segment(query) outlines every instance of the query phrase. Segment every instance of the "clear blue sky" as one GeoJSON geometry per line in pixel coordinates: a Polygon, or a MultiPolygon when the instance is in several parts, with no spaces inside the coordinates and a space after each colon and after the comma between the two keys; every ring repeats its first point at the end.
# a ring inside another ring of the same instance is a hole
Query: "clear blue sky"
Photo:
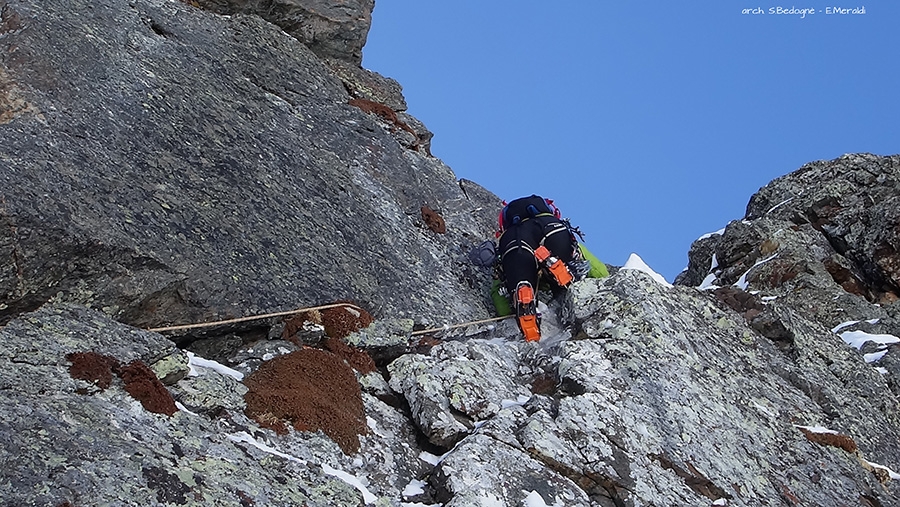
{"type": "Polygon", "coordinates": [[[849,152],[900,154],[900,0],[880,0],[853,5],[814,0],[796,6],[816,9],[813,15],[769,14],[769,9],[792,8],[790,3],[725,0],[585,0],[569,2],[377,0],[362,66],[400,81],[410,110],[435,134],[431,151],[451,167],[458,177],[474,180],[506,200],[537,192],[555,200],[565,215],[586,232],[585,244],[607,264],[623,265],[632,251],[670,281],[686,266],[690,244],[702,234],[720,229],[732,220],[742,218],[751,195],[774,178],[793,171],[811,160],[832,159],[849,152]],[[865,6],[866,14],[829,15],[825,8],[865,6]],[[761,6],[765,14],[742,14],[742,10],[761,6]]]}

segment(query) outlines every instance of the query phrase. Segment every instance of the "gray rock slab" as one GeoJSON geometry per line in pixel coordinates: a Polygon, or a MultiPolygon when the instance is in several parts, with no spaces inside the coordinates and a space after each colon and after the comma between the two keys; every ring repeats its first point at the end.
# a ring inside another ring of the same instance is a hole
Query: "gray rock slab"
{"type": "Polygon", "coordinates": [[[451,170],[439,160],[401,146],[389,125],[347,103],[350,97],[331,67],[302,43],[253,14],[218,15],[172,0],[35,1],[13,0],[3,4],[6,30],[0,40],[0,81],[21,105],[0,122],[0,258],[13,260],[0,266],[0,323],[52,300],[74,302],[94,308],[139,327],[192,323],[279,311],[350,298],[377,316],[411,318],[421,324],[488,317],[481,286],[465,274],[467,250],[491,234],[499,199],[470,182],[465,193],[451,170]],[[445,234],[433,233],[421,220],[422,205],[441,213],[448,227],[445,234]]]}

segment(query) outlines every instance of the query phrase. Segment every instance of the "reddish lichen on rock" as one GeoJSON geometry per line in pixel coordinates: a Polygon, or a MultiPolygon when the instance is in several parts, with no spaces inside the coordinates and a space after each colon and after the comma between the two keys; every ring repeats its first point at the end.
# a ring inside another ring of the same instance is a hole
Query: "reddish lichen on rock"
{"type": "Polygon", "coordinates": [[[123,367],[116,358],[93,352],[79,352],[66,355],[66,359],[72,363],[69,370],[72,378],[93,382],[102,390],[109,388],[112,382],[114,372],[124,381],[124,388],[132,397],[141,402],[145,409],[152,412],[165,414],[170,416],[177,411],[174,400],[171,394],[160,381],[152,370],[140,361],[136,360],[123,367]]]}
{"type": "Polygon", "coordinates": [[[321,312],[322,318],[322,323],[325,328],[326,335],[333,338],[344,338],[352,333],[368,326],[372,323],[374,319],[368,312],[357,307],[343,306],[324,310],[321,312]]]}
{"type": "Polygon", "coordinates": [[[831,433],[820,433],[811,431],[805,428],[799,428],[800,430],[808,440],[814,443],[840,448],[849,453],[854,453],[857,449],[857,445],[853,439],[846,435],[831,433]]]}
{"type": "Polygon", "coordinates": [[[153,371],[141,361],[136,360],[121,368],[117,371],[124,383],[124,389],[134,398],[140,402],[145,409],[151,412],[163,414],[171,416],[178,410],[171,394],[159,380],[153,371]]]}
{"type": "Polygon", "coordinates": [[[351,346],[340,339],[336,338],[328,338],[324,344],[327,349],[343,359],[355,370],[363,374],[369,373],[376,370],[376,366],[374,361],[370,355],[364,351],[351,346]]]}
{"type": "Polygon", "coordinates": [[[309,323],[322,325],[322,314],[317,310],[313,310],[295,315],[285,319],[284,323],[284,327],[282,331],[282,339],[293,343],[299,346],[304,346],[297,337],[297,333],[302,330],[309,323]]]}
{"type": "Polygon", "coordinates": [[[441,215],[434,210],[427,206],[422,206],[421,209],[422,218],[428,228],[432,231],[439,234],[446,234],[446,225],[444,220],[441,215]]]}
{"type": "Polygon", "coordinates": [[[93,383],[102,390],[108,389],[111,384],[114,371],[118,366],[119,362],[115,358],[94,352],[77,352],[66,355],[66,359],[72,363],[69,369],[70,376],[75,379],[84,380],[93,383]]]}
{"type": "Polygon", "coordinates": [[[359,435],[366,433],[365,415],[359,384],[354,373],[341,358],[330,352],[311,348],[306,348],[263,363],[257,371],[245,378],[244,383],[249,390],[245,396],[248,416],[258,420],[262,419],[271,428],[272,416],[290,422],[297,431],[314,431],[321,430],[347,454],[355,453],[359,448],[359,435]]]}
{"type": "Polygon", "coordinates": [[[375,114],[396,127],[410,133],[418,139],[418,135],[410,126],[399,119],[395,111],[389,107],[383,104],[366,99],[358,99],[352,99],[347,103],[356,107],[369,114],[375,114]]]}

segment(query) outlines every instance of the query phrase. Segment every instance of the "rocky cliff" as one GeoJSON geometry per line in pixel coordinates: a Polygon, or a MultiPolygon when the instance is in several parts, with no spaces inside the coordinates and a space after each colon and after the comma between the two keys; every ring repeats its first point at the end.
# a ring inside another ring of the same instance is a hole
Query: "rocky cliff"
{"type": "Polygon", "coordinates": [[[810,164],[769,184],[750,199],[746,216],[692,245],[689,266],[670,287],[637,270],[620,269],[607,279],[579,281],[563,299],[548,302],[541,344],[524,344],[510,320],[444,329],[440,326],[489,316],[485,293],[489,274],[465,259],[472,246],[490,237],[497,198],[473,182],[461,181],[427,149],[431,134],[408,113],[398,84],[358,66],[371,14],[372,2],[183,2],[162,0],[6,0],[0,3],[0,411],[0,504],[12,506],[229,505],[335,505],[796,506],[900,506],[900,355],[898,342],[900,156],[855,155],[810,164]],[[355,303],[286,317],[161,334],[147,328],[324,305],[341,300],[355,303]]]}
{"type": "Polygon", "coordinates": [[[452,319],[487,316],[481,306],[467,303],[483,297],[460,263],[471,245],[489,234],[496,198],[473,182],[458,182],[449,168],[427,153],[427,131],[417,132],[399,108],[398,86],[364,72],[336,72],[350,66],[323,59],[276,26],[252,14],[215,15],[182,2],[49,2],[3,2],[0,79],[2,170],[0,174],[0,322],[51,300],[85,303],[123,321],[142,326],[179,323],[353,298],[377,314],[407,315],[429,325],[452,319]],[[422,209],[436,212],[445,228],[426,226],[422,209]]]}

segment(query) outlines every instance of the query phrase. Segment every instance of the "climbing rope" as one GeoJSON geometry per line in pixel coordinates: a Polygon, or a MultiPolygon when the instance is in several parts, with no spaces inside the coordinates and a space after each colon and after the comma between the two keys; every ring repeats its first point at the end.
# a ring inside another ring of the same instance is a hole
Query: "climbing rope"
{"type": "MultiPolygon", "coordinates": [[[[164,332],[211,327],[276,317],[287,316],[312,311],[321,310],[339,307],[345,307],[354,309],[363,312],[363,309],[355,305],[348,303],[334,303],[330,304],[312,307],[300,308],[294,310],[264,314],[210,322],[154,328],[147,329],[147,331],[160,333],[164,332]]],[[[497,317],[426,329],[411,332],[411,336],[415,336],[449,330],[467,326],[480,324],[498,321],[513,317],[513,315],[511,315],[497,317]]]]}
{"type": "Polygon", "coordinates": [[[431,333],[473,325],[491,322],[498,321],[513,317],[513,315],[503,316],[473,321],[452,325],[447,325],[440,327],[433,328],[415,331],[410,334],[414,336],[431,333]]]}
{"type": "Polygon", "coordinates": [[[363,309],[355,305],[348,303],[335,303],[331,304],[313,307],[301,308],[289,311],[279,312],[217,321],[211,322],[172,326],[146,329],[147,331],[156,332],[162,332],[202,328],[264,319],[268,318],[285,316],[312,311],[321,310],[339,307],[348,307],[363,312],[363,309]]]}

